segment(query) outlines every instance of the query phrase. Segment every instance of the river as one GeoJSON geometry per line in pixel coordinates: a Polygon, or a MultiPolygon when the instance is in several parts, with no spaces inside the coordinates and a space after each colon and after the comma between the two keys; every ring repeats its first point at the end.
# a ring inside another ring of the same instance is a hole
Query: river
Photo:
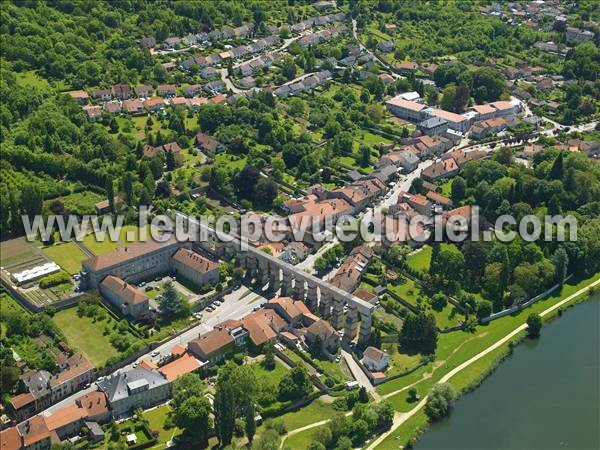
{"type": "Polygon", "coordinates": [[[431,426],[415,445],[415,450],[515,450],[519,449],[534,450],[574,449],[585,450],[600,450],[600,294],[596,294],[593,298],[565,311],[562,316],[543,327],[539,341],[527,340],[515,348],[513,355],[505,361],[474,392],[467,394],[458,401],[449,417],[431,426]]]}

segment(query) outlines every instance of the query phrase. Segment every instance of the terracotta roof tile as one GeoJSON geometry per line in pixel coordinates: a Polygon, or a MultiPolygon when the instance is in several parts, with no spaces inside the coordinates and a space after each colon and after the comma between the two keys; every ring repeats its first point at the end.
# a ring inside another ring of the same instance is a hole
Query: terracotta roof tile
{"type": "Polygon", "coordinates": [[[200,368],[202,365],[196,358],[189,354],[185,354],[185,355],[165,365],[157,370],[169,381],[173,381],[183,375],[194,371],[200,368]]]}
{"type": "Polygon", "coordinates": [[[149,297],[145,294],[126,282],[115,276],[107,275],[100,284],[102,288],[106,289],[123,300],[127,305],[136,305],[148,301],[149,297]]]}

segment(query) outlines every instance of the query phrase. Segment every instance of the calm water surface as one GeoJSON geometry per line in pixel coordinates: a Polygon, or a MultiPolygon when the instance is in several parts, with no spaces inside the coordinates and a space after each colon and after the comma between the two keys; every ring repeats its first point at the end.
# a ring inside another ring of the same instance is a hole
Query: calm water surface
{"type": "Polygon", "coordinates": [[[419,440],[415,446],[416,450],[450,450],[454,449],[501,450],[514,450],[518,449],[537,450],[569,449],[600,450],[600,294],[596,294],[593,298],[565,311],[561,317],[542,328],[541,338],[535,341],[527,340],[516,348],[512,357],[503,362],[497,370],[475,391],[462,397],[457,403],[450,417],[432,426],[419,440]]]}

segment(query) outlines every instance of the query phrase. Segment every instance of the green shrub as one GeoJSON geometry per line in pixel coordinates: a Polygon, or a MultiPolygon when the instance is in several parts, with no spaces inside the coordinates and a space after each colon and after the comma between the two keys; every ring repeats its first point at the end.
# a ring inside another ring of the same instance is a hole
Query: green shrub
{"type": "Polygon", "coordinates": [[[57,273],[43,277],[39,283],[39,287],[44,289],[67,283],[71,283],[71,278],[69,274],[62,270],[57,273]]]}

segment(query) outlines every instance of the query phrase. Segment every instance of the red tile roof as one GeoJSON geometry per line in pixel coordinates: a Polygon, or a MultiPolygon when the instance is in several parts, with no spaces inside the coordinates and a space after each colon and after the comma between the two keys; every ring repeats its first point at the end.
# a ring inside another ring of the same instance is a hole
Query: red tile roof
{"type": "Polygon", "coordinates": [[[181,344],[177,344],[172,347],[171,352],[172,355],[179,356],[183,355],[187,350],[187,348],[185,345],[181,344]]]}
{"type": "Polygon", "coordinates": [[[194,371],[200,368],[202,365],[196,358],[189,354],[185,354],[185,355],[165,365],[157,370],[169,381],[173,381],[183,375],[194,371]]]}
{"type": "Polygon", "coordinates": [[[80,397],[75,400],[76,404],[83,408],[87,410],[88,417],[93,417],[105,414],[109,411],[108,401],[105,393],[100,391],[95,391],[88,394],[84,395],[80,397]]]}
{"type": "Polygon", "coordinates": [[[82,419],[85,419],[88,415],[87,409],[74,405],[72,405],[65,408],[60,409],[49,416],[45,417],[45,420],[48,430],[53,431],[74,423],[82,419]]]}
{"type": "Polygon", "coordinates": [[[23,393],[15,396],[11,398],[10,402],[12,406],[15,410],[18,410],[27,405],[35,401],[35,399],[33,395],[29,392],[25,393],[23,393]]]}
{"type": "Polygon", "coordinates": [[[81,354],[76,353],[67,360],[68,369],[61,372],[54,376],[50,380],[50,386],[53,387],[58,386],[67,381],[94,369],[92,363],[81,354]]]}
{"type": "Polygon", "coordinates": [[[185,248],[181,248],[172,256],[173,260],[177,261],[193,270],[197,272],[204,273],[209,272],[218,268],[219,264],[189,249],[185,248]]]}
{"type": "Polygon", "coordinates": [[[16,427],[13,427],[0,431],[0,450],[18,450],[22,448],[21,441],[21,437],[18,432],[16,427]]]}
{"type": "Polygon", "coordinates": [[[19,425],[19,430],[23,439],[23,446],[26,447],[32,445],[45,439],[50,439],[50,433],[45,421],[41,416],[35,416],[19,425]]]}
{"type": "Polygon", "coordinates": [[[165,242],[160,242],[150,239],[148,241],[139,243],[101,255],[96,256],[84,261],[84,265],[91,270],[95,271],[99,271],[117,264],[125,262],[156,250],[158,250],[168,245],[178,243],[176,238],[174,235],[165,242]]]}
{"type": "Polygon", "coordinates": [[[250,338],[255,345],[260,345],[269,340],[275,339],[277,335],[277,331],[281,329],[287,325],[287,322],[273,310],[269,309],[262,309],[245,317],[242,321],[244,328],[248,331],[250,338]]]}
{"type": "Polygon", "coordinates": [[[417,112],[421,111],[427,107],[422,104],[410,101],[398,97],[390,99],[385,103],[389,104],[406,109],[417,112]]]}
{"type": "Polygon", "coordinates": [[[100,284],[103,288],[108,290],[123,300],[126,304],[133,305],[142,303],[149,300],[148,296],[123,280],[113,275],[108,275],[100,284]]]}
{"type": "Polygon", "coordinates": [[[197,346],[205,356],[210,357],[212,354],[217,352],[221,349],[233,342],[233,338],[225,328],[216,328],[207,333],[190,342],[190,348],[197,346]]]}

